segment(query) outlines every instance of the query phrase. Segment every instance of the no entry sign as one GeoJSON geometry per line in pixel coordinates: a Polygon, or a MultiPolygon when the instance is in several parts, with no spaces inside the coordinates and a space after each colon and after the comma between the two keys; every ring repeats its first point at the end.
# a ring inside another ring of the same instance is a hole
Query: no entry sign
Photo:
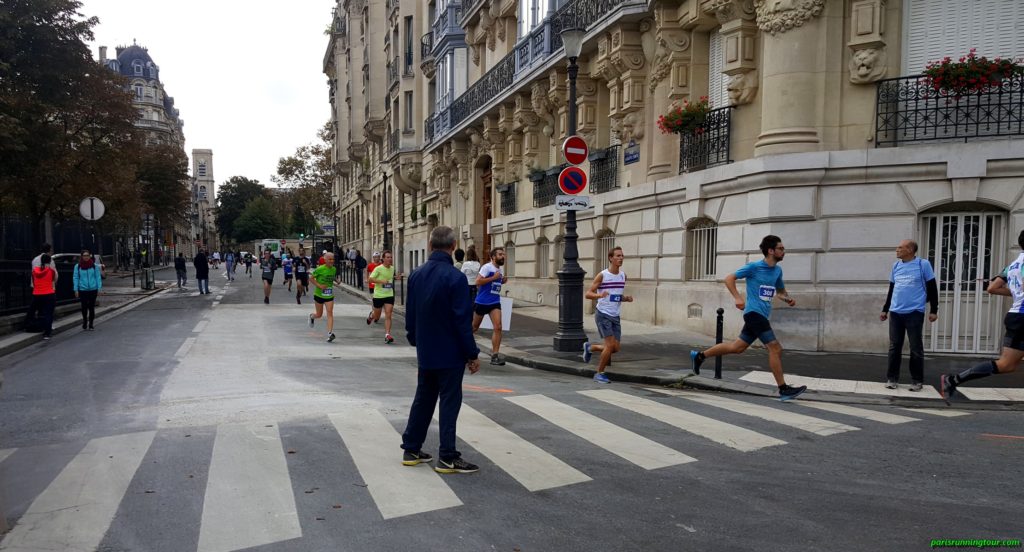
{"type": "Polygon", "coordinates": [[[587,182],[587,174],[581,169],[574,166],[564,168],[559,175],[558,181],[561,191],[567,194],[573,195],[578,194],[586,188],[587,182]]]}
{"type": "Polygon", "coordinates": [[[573,165],[578,165],[587,160],[589,151],[588,145],[584,139],[578,136],[574,135],[569,137],[564,141],[562,149],[565,158],[567,162],[573,165]]]}

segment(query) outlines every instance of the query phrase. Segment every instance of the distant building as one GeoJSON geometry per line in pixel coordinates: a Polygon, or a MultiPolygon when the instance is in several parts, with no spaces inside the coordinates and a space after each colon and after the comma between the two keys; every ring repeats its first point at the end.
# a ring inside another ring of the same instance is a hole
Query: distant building
{"type": "Polygon", "coordinates": [[[191,188],[192,194],[191,213],[193,244],[202,245],[211,250],[219,249],[220,245],[216,232],[216,228],[214,223],[213,208],[215,204],[215,185],[213,169],[213,150],[205,149],[192,149],[192,171],[191,188]]]}

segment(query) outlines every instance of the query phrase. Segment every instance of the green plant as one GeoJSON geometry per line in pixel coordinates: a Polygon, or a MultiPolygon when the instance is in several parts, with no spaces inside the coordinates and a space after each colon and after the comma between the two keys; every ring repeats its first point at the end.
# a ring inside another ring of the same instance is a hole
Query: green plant
{"type": "Polygon", "coordinates": [[[417,219],[418,212],[416,207],[415,204],[413,204],[410,211],[410,220],[412,221],[416,221],[417,219]]]}
{"type": "Polygon", "coordinates": [[[681,105],[673,102],[667,114],[659,116],[657,124],[662,133],[677,133],[702,132],[702,128],[706,115],[710,110],[707,96],[702,96],[699,101],[692,103],[685,99],[681,105]]]}
{"type": "Polygon", "coordinates": [[[421,206],[420,212],[421,216],[425,218],[427,215],[427,206],[424,202],[421,206]]]}
{"type": "Polygon", "coordinates": [[[939,61],[929,63],[924,72],[926,83],[933,89],[943,95],[958,97],[972,93],[983,92],[1002,85],[1005,78],[1024,72],[1024,67],[1019,60],[996,58],[990,60],[983,56],[976,56],[976,50],[972,48],[967,56],[961,57],[955,62],[948,56],[939,61]]]}

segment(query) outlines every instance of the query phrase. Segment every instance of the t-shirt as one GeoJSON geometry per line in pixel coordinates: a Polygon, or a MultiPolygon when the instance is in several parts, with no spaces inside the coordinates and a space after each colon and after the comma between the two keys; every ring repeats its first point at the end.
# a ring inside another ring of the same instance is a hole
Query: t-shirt
{"type": "Polygon", "coordinates": [[[893,266],[890,278],[890,282],[894,284],[890,312],[905,314],[913,312],[925,312],[927,301],[926,282],[935,278],[933,270],[929,261],[914,257],[916,258],[906,262],[898,261],[893,266]]]}
{"type": "Polygon", "coordinates": [[[746,279],[746,305],[744,309],[744,314],[751,312],[757,313],[769,319],[772,307],[772,301],[776,294],[777,290],[785,289],[781,269],[778,265],[770,266],[763,260],[747,264],[735,272],[736,278],[746,279]]]}
{"type": "Polygon", "coordinates": [[[303,257],[300,257],[295,260],[295,270],[298,275],[305,275],[308,271],[310,263],[308,259],[303,257]]]}
{"type": "Polygon", "coordinates": [[[388,283],[378,285],[373,288],[373,298],[385,298],[394,297],[394,282],[395,266],[387,267],[383,265],[377,265],[370,275],[371,279],[380,281],[385,279],[388,283]]]}
{"type": "Polygon", "coordinates": [[[1024,252],[1018,256],[1016,260],[1005,268],[999,276],[1006,281],[1008,287],[1012,293],[1013,303],[1009,311],[1011,313],[1024,313],[1024,282],[1022,282],[1022,268],[1024,268],[1024,252]]]}
{"type": "MultiPolygon", "coordinates": [[[[376,267],[381,266],[380,264],[374,263],[372,262],[367,265],[367,274],[372,274],[376,267]]],[[[374,284],[372,283],[368,283],[369,290],[374,290],[374,284]]]]}
{"type": "Polygon", "coordinates": [[[465,261],[460,269],[463,272],[467,279],[468,285],[472,287],[476,285],[475,281],[480,271],[480,263],[476,261],[465,261]]]}
{"type": "Polygon", "coordinates": [[[269,279],[273,279],[274,273],[276,266],[273,258],[267,260],[261,260],[260,265],[262,276],[262,278],[269,279]]]}
{"type": "Polygon", "coordinates": [[[285,275],[292,275],[292,267],[293,261],[290,259],[286,259],[282,261],[282,265],[285,275]]]}
{"type": "MultiPolygon", "coordinates": [[[[500,277],[492,282],[480,286],[478,292],[475,302],[482,305],[489,305],[500,304],[500,295],[502,284],[500,277]]],[[[492,263],[487,263],[479,270],[479,275],[485,278],[491,277],[501,270],[492,263]]]]}
{"type": "Polygon", "coordinates": [[[314,286],[314,295],[323,299],[333,299],[333,285],[336,275],[336,268],[332,266],[320,265],[312,272],[312,278],[321,285],[328,286],[322,290],[318,287],[314,286]]]}

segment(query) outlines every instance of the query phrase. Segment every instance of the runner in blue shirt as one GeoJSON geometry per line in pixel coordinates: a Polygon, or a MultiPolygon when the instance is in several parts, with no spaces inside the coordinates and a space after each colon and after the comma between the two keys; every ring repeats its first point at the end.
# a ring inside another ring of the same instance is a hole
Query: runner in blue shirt
{"type": "Polygon", "coordinates": [[[797,397],[806,390],[806,386],[793,387],[786,384],[781,361],[782,347],[771,328],[770,319],[773,299],[777,296],[792,308],[796,303],[786,291],[781,268],[777,266],[785,257],[785,249],[779,237],[769,234],[760,242],[760,249],[764,256],[763,260],[747,264],[725,278],[725,285],[734,298],[736,307],[743,311],[744,325],[738,338],[730,343],[720,343],[703,352],[692,350],[690,354],[693,372],[698,375],[701,364],[709,357],[743,353],[758,338],[769,351],[769,365],[779,388],[780,399],[786,401],[797,397]],[[746,299],[740,295],[736,286],[737,279],[746,279],[746,299]]]}
{"type": "Polygon", "coordinates": [[[284,274],[284,280],[283,285],[288,285],[288,290],[290,293],[292,289],[293,271],[293,261],[290,255],[282,254],[282,266],[284,274]]]}
{"type": "Polygon", "coordinates": [[[502,285],[508,281],[502,269],[506,259],[504,247],[495,247],[490,252],[490,262],[482,266],[475,282],[479,291],[475,299],[473,323],[472,328],[474,333],[479,329],[484,316],[488,316],[493,326],[492,337],[492,351],[490,365],[504,365],[505,361],[499,356],[499,352],[502,336],[502,329],[500,297],[502,285]]]}

